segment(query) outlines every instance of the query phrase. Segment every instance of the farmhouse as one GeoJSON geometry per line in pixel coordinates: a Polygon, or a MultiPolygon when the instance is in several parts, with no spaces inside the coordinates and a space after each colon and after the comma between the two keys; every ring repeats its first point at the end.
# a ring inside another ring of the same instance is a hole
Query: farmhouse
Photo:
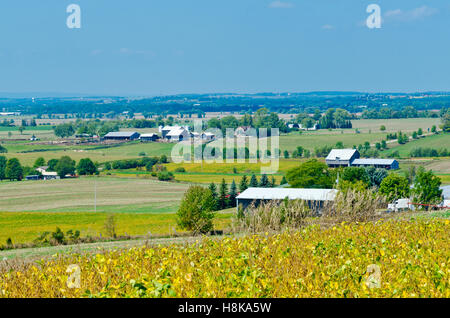
{"type": "Polygon", "coordinates": [[[60,179],[60,176],[58,176],[57,172],[48,172],[46,171],[42,173],[42,178],[45,180],[51,180],[60,179]]]}
{"type": "Polygon", "coordinates": [[[330,168],[345,167],[351,166],[360,167],[368,167],[383,168],[389,170],[394,170],[399,169],[399,164],[397,160],[393,159],[374,159],[376,158],[362,159],[360,157],[360,153],[355,149],[333,149],[326,158],[326,163],[330,168]]]}
{"type": "Polygon", "coordinates": [[[153,133],[149,133],[151,134],[144,134],[140,135],[139,139],[140,139],[141,142],[148,141],[152,141],[152,142],[156,141],[160,138],[157,134],[153,133]]]}
{"type": "Polygon", "coordinates": [[[235,137],[244,137],[255,136],[256,138],[256,130],[250,126],[241,126],[237,128],[236,127],[235,134],[234,132],[235,137]]]}
{"type": "Polygon", "coordinates": [[[35,169],[35,170],[41,173],[42,174],[46,172],[49,168],[49,166],[41,166],[35,169]]]}
{"type": "Polygon", "coordinates": [[[178,127],[169,131],[165,136],[165,140],[166,139],[171,142],[177,142],[189,139],[191,135],[190,134],[186,129],[182,127],[178,127]]]}
{"type": "Polygon", "coordinates": [[[325,202],[329,201],[333,201],[338,191],[334,189],[311,189],[289,188],[249,188],[236,197],[238,207],[241,206],[244,210],[253,204],[257,206],[262,203],[266,203],[272,201],[280,201],[285,199],[292,200],[303,200],[307,202],[310,208],[319,212],[324,205],[325,202]]]}
{"type": "Polygon", "coordinates": [[[104,139],[107,140],[135,140],[139,138],[140,136],[141,135],[137,132],[110,132],[104,136],[104,139]]]}
{"type": "Polygon", "coordinates": [[[333,149],[326,158],[326,162],[329,167],[333,168],[342,167],[346,167],[351,166],[351,164],[355,159],[359,159],[360,157],[360,153],[355,149],[333,149]]]}
{"type": "Polygon", "coordinates": [[[187,126],[184,127],[180,126],[163,126],[165,127],[160,126],[159,128],[159,132],[161,133],[163,139],[167,139],[166,137],[171,131],[175,130],[184,129],[189,132],[189,127],[187,126]]]}
{"type": "Polygon", "coordinates": [[[399,164],[397,160],[393,159],[355,159],[351,164],[352,166],[361,167],[367,167],[371,166],[377,168],[383,168],[389,170],[394,170],[399,169],[399,164]]]}
{"type": "Polygon", "coordinates": [[[208,132],[204,132],[203,134],[202,132],[202,139],[206,141],[211,141],[215,139],[215,135],[212,133],[208,132]]]}

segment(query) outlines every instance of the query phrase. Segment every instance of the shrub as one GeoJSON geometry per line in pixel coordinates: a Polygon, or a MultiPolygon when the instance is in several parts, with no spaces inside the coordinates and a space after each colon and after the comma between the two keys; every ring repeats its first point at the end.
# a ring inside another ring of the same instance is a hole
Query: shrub
{"type": "Polygon", "coordinates": [[[174,179],[173,173],[166,171],[161,171],[157,173],[158,180],[163,181],[170,181],[174,179]]]}
{"type": "Polygon", "coordinates": [[[62,230],[58,227],[57,227],[55,232],[51,233],[51,235],[54,241],[58,244],[63,244],[65,242],[64,238],[64,234],[62,230]]]}
{"type": "Polygon", "coordinates": [[[117,234],[116,233],[116,222],[114,214],[109,214],[105,222],[104,227],[106,233],[109,237],[116,238],[117,234]]]}
{"type": "Polygon", "coordinates": [[[191,231],[195,234],[206,233],[213,230],[213,221],[214,216],[215,200],[210,190],[199,186],[191,186],[184,195],[177,213],[177,223],[180,228],[191,231]]]}

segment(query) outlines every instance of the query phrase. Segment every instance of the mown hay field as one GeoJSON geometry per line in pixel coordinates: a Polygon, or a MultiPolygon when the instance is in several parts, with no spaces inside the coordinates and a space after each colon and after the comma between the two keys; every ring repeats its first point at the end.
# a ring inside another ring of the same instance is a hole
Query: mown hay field
{"type": "Polygon", "coordinates": [[[298,146],[300,146],[311,151],[318,147],[329,146],[333,147],[339,142],[343,143],[344,147],[349,148],[363,144],[367,141],[372,144],[379,142],[386,138],[386,133],[375,132],[371,133],[361,133],[357,134],[354,129],[348,129],[344,130],[335,130],[331,131],[325,130],[320,130],[316,132],[305,132],[300,134],[299,132],[293,132],[287,135],[280,136],[279,147],[283,153],[285,149],[292,153],[298,146]]]}
{"type": "Polygon", "coordinates": [[[438,128],[441,123],[440,118],[409,118],[407,119],[374,119],[352,120],[352,125],[354,129],[358,129],[364,133],[371,131],[372,132],[381,132],[380,128],[383,124],[386,129],[384,132],[398,132],[396,131],[408,132],[417,131],[420,127],[425,132],[432,128],[433,124],[438,128]]]}
{"type": "Polygon", "coordinates": [[[151,213],[176,212],[181,198],[188,186],[187,184],[162,182],[154,180],[125,178],[103,177],[80,177],[82,178],[42,181],[0,182],[0,212],[31,212],[35,211],[56,212],[94,212],[96,202],[97,212],[144,212],[151,213]]]}
{"type": "Polygon", "coordinates": [[[311,227],[295,232],[272,235],[256,235],[218,240],[204,239],[193,245],[176,245],[155,248],[145,247],[123,251],[119,250],[90,256],[76,254],[66,257],[55,257],[51,260],[12,269],[0,271],[0,297],[326,297],[450,297],[449,239],[450,221],[439,219],[421,219],[410,221],[381,221],[363,224],[343,224],[327,229],[311,227]],[[76,286],[76,280],[69,279],[68,267],[73,264],[80,268],[80,285],[76,286]]]}

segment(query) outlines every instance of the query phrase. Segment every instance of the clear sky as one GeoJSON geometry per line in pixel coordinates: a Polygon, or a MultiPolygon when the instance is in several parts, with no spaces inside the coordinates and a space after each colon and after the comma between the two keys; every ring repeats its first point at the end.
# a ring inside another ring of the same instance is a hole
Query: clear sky
{"type": "Polygon", "coordinates": [[[321,90],[371,91],[450,91],[450,0],[440,0],[198,0],[1,0],[0,5],[0,93],[44,92],[110,95],[155,95],[180,93],[253,92],[299,92],[321,90]],[[381,5],[383,19],[381,29],[369,29],[365,23],[367,18],[366,7],[373,3],[381,5]],[[81,6],[81,29],[68,29],[66,8],[71,2],[81,6]]]}

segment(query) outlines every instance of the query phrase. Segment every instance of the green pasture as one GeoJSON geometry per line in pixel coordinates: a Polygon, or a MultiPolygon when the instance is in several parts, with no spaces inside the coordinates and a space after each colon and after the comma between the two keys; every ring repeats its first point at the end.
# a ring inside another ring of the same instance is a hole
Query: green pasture
{"type": "Polygon", "coordinates": [[[441,149],[443,148],[450,149],[450,133],[441,133],[440,134],[427,136],[415,140],[411,140],[407,143],[402,145],[395,143],[396,147],[389,145],[390,149],[383,151],[383,155],[387,155],[395,151],[398,151],[401,157],[405,158],[409,157],[410,152],[415,148],[426,148],[441,149]]]}
{"type": "MultiPolygon", "coordinates": [[[[0,212],[0,245],[4,244],[8,238],[12,239],[13,243],[26,243],[31,242],[44,232],[49,231],[54,231],[58,226],[65,232],[71,229],[81,231],[81,237],[105,235],[104,224],[109,214],[97,212],[58,212],[54,213],[44,212],[0,212]]],[[[177,229],[176,220],[176,214],[172,213],[117,213],[115,216],[118,235],[170,235],[181,231],[177,229]]],[[[217,212],[215,223],[216,229],[223,229],[230,223],[233,211],[217,212]]]]}

